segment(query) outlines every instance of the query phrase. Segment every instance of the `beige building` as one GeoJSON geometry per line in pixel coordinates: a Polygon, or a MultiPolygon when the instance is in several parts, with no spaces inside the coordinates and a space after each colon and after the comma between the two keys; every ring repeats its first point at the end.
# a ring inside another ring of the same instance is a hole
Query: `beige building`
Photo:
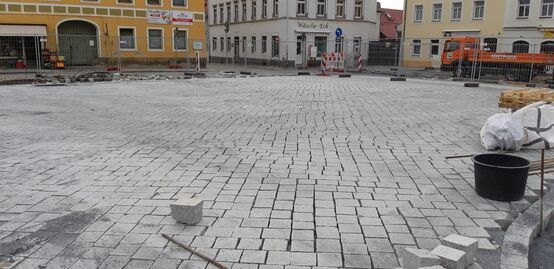
{"type": "Polygon", "coordinates": [[[505,1],[477,0],[407,0],[405,28],[405,38],[403,54],[403,65],[407,67],[440,67],[440,56],[444,42],[448,37],[457,36],[481,36],[485,43],[495,43],[501,40],[504,24],[505,1]]]}

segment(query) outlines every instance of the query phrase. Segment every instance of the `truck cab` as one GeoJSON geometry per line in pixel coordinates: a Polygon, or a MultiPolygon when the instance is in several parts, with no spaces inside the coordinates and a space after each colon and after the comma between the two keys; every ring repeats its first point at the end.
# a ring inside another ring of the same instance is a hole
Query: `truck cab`
{"type": "Polygon", "coordinates": [[[464,61],[470,54],[470,50],[474,49],[478,49],[480,43],[479,38],[473,37],[452,37],[445,42],[443,52],[441,56],[441,70],[446,71],[450,71],[454,69],[460,61],[464,61]]]}

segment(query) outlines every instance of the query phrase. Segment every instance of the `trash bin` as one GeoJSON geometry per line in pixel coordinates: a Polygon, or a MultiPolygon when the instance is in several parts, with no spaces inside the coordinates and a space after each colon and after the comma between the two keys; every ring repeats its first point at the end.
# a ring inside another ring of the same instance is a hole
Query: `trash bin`
{"type": "Polygon", "coordinates": [[[508,202],[521,200],[524,196],[529,169],[531,165],[530,161],[524,158],[511,155],[501,154],[481,154],[473,157],[475,178],[475,189],[478,195],[485,198],[499,201],[508,202]]]}

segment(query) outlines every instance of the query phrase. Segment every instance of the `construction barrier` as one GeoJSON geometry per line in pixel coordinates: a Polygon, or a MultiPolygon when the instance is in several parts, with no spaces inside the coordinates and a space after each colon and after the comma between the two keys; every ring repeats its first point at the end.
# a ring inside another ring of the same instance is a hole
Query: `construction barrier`
{"type": "Polygon", "coordinates": [[[357,70],[358,72],[362,72],[363,68],[363,56],[361,55],[359,55],[357,59],[357,70]]]}
{"type": "Polygon", "coordinates": [[[339,53],[335,54],[334,52],[331,52],[328,56],[324,51],[321,56],[321,67],[323,74],[327,71],[338,72],[345,72],[345,67],[346,61],[343,53],[339,53]]]}

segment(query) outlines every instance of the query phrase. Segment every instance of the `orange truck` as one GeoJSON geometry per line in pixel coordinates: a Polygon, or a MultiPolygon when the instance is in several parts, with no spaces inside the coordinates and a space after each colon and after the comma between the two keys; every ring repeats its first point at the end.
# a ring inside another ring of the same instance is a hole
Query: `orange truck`
{"type": "Polygon", "coordinates": [[[452,37],[445,42],[443,52],[441,56],[441,70],[454,72],[454,76],[471,77],[469,76],[477,77],[481,75],[490,75],[501,76],[510,81],[526,81],[537,76],[545,74],[548,66],[554,65],[554,55],[542,53],[507,53],[492,51],[489,49],[481,49],[481,43],[479,38],[473,37],[452,37]]]}

